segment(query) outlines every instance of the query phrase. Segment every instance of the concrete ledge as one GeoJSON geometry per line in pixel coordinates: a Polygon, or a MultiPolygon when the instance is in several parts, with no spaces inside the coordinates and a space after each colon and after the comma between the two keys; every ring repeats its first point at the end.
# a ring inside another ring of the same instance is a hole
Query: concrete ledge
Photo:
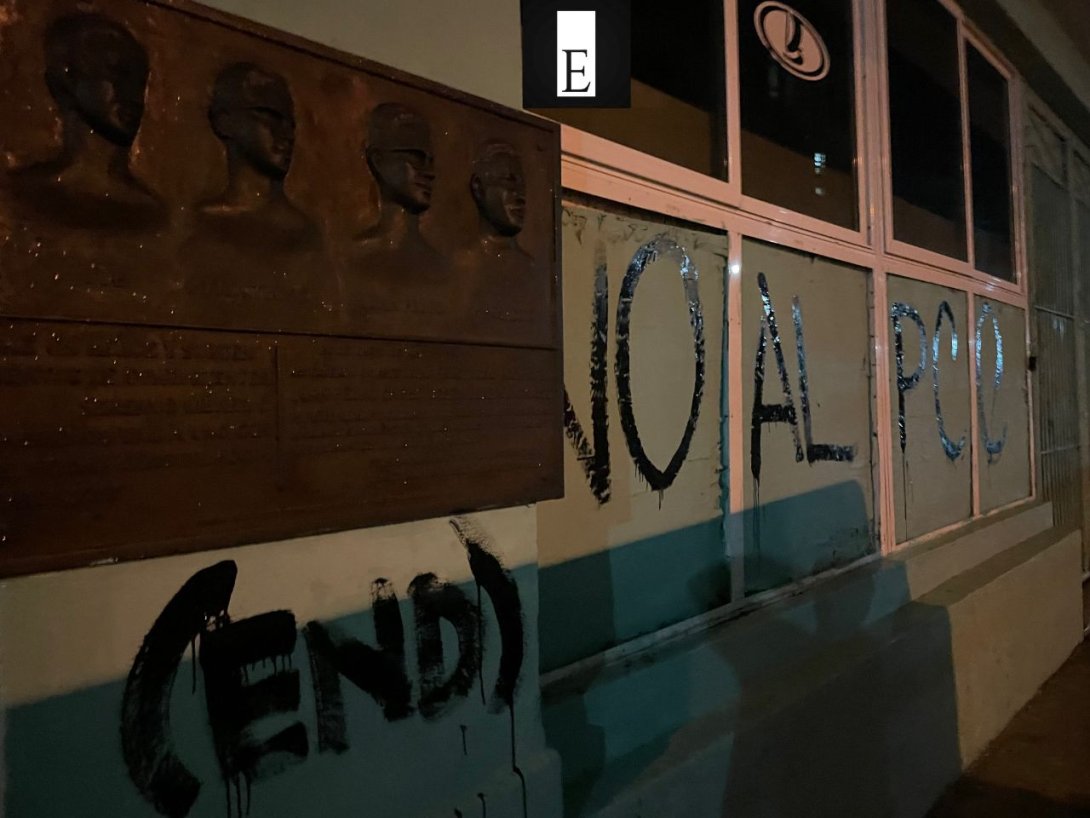
{"type": "Polygon", "coordinates": [[[912,599],[918,599],[948,580],[982,563],[1014,545],[1023,542],[1052,528],[1052,510],[1049,502],[1021,507],[974,522],[957,532],[897,552],[889,557],[890,562],[904,562],[912,599]]]}
{"type": "Polygon", "coordinates": [[[1072,531],[1058,541],[1047,532],[994,557],[921,598],[922,603],[944,607],[949,616],[955,674],[961,757],[965,765],[974,761],[997,734],[1030,699],[1043,682],[1058,670],[1082,638],[1081,558],[1081,531],[1072,531]]]}
{"type": "Polygon", "coordinates": [[[860,569],[736,621],[660,645],[550,687],[543,700],[546,732],[563,759],[567,815],[840,816],[847,814],[918,817],[1066,657],[1081,637],[1079,533],[1063,536],[1050,529],[1051,511],[1047,505],[1022,508],[981,521],[957,536],[929,543],[860,569]]]}

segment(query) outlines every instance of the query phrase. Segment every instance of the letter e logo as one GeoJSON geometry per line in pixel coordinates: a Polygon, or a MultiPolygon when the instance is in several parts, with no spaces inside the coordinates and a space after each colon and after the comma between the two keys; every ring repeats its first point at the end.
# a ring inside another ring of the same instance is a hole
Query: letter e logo
{"type": "Polygon", "coordinates": [[[596,11],[581,11],[557,10],[557,97],[587,97],[592,98],[596,96],[596,11]]]}

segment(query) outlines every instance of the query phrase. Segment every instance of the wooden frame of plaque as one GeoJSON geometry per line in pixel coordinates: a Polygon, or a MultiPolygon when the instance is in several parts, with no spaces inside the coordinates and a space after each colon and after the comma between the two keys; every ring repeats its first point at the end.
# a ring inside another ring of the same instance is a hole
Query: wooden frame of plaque
{"type": "Polygon", "coordinates": [[[559,269],[560,138],[556,124],[182,0],[10,0],[0,36],[0,157],[0,382],[0,576],[235,545],[539,501],[563,495],[563,399],[559,269]]]}

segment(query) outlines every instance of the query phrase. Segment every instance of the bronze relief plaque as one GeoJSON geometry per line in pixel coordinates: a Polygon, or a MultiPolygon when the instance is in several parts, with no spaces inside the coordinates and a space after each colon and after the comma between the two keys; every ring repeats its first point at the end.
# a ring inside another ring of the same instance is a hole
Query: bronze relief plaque
{"type": "Polygon", "coordinates": [[[562,494],[562,380],[558,251],[559,139],[555,124],[179,0],[4,0],[0,8],[0,311],[0,576],[237,544],[531,502],[562,494]]]}

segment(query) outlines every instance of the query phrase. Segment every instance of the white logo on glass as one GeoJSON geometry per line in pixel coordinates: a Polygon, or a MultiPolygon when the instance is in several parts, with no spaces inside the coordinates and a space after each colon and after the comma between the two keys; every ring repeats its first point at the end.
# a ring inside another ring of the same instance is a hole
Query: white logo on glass
{"type": "Polygon", "coordinates": [[[557,97],[596,97],[596,55],[595,51],[596,11],[557,11],[557,97]]]}
{"type": "Polygon", "coordinates": [[[824,41],[811,23],[794,9],[777,0],[767,0],[759,5],[754,13],[754,25],[762,43],[781,66],[795,76],[808,81],[822,80],[829,72],[830,58],[824,41]]]}

